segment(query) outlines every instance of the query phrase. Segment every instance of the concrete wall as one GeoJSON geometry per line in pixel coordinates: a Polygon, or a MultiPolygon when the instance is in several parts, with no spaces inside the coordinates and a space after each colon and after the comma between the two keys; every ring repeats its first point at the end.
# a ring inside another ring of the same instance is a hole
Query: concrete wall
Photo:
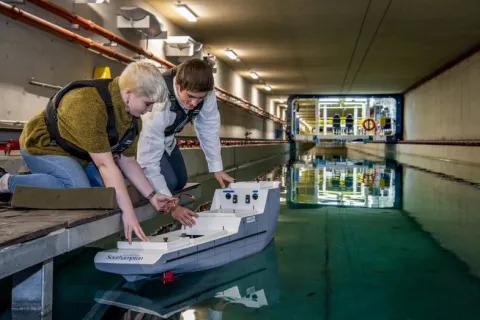
{"type": "MultiPolygon", "coordinates": [[[[262,161],[279,155],[288,153],[290,146],[288,143],[279,143],[277,144],[245,146],[228,146],[222,147],[222,157],[224,170],[231,169],[250,163],[257,161],[262,161]]],[[[189,176],[193,176],[208,173],[208,168],[202,148],[182,148],[181,150],[188,172],[189,176]]],[[[28,171],[19,155],[14,155],[10,156],[0,156],[0,166],[9,172],[13,173],[21,171],[28,171]]],[[[302,153],[313,145],[303,144],[298,146],[302,153]]]]}
{"type": "Polygon", "coordinates": [[[371,144],[359,144],[347,143],[346,146],[348,151],[352,150],[365,153],[376,156],[382,158],[386,157],[385,156],[385,144],[369,143],[371,144]]]}
{"type": "MultiPolygon", "coordinates": [[[[222,125],[220,132],[220,136],[224,138],[245,138],[245,133],[248,132],[252,133],[248,137],[252,139],[274,139],[275,129],[280,127],[280,125],[270,120],[266,120],[251,114],[243,110],[220,101],[218,101],[222,125]]],[[[196,136],[196,133],[194,129],[194,125],[190,122],[179,135],[182,136],[196,136]]]]}
{"type": "Polygon", "coordinates": [[[445,140],[480,139],[480,132],[478,128],[478,119],[480,119],[480,110],[479,106],[480,96],[480,51],[469,58],[405,95],[405,110],[404,115],[405,131],[404,140],[445,140]]]}
{"type": "Polygon", "coordinates": [[[480,276],[480,248],[478,244],[478,231],[480,227],[480,212],[478,208],[478,199],[480,192],[477,188],[445,179],[413,169],[405,168],[403,176],[403,210],[417,221],[421,227],[435,239],[439,245],[448,250],[454,252],[457,257],[467,263],[474,275],[480,276]]]}
{"type": "Polygon", "coordinates": [[[376,143],[369,144],[346,144],[348,151],[355,151],[381,158],[385,158],[397,161],[404,164],[460,178],[469,181],[480,183],[480,170],[478,170],[480,163],[480,148],[476,147],[450,146],[424,145],[413,145],[401,144],[391,145],[376,143]]]}
{"type": "Polygon", "coordinates": [[[398,160],[400,156],[414,156],[451,162],[461,164],[480,165],[480,148],[473,146],[438,145],[418,144],[395,144],[373,143],[361,144],[349,143],[346,144],[347,148],[369,153],[380,156],[398,160]]]}
{"type": "MultiPolygon", "coordinates": [[[[0,88],[1,103],[0,108],[0,120],[27,121],[45,107],[49,98],[56,90],[35,86],[28,83],[31,78],[41,82],[62,86],[71,81],[81,79],[92,79],[95,66],[110,66],[113,76],[118,76],[126,64],[109,59],[64,40],[4,16],[0,15],[0,88]]],[[[153,13],[164,23],[169,35],[186,35],[181,29],[170,23],[145,2],[137,0],[116,0],[106,4],[73,4],[73,0],[58,0],[53,2],[84,17],[142,47],[146,48],[146,40],[139,36],[126,35],[116,28],[116,14],[121,6],[135,4],[153,13]]],[[[252,133],[251,138],[273,138],[275,126],[273,121],[263,119],[238,108],[220,104],[223,124],[221,134],[225,137],[244,137],[245,133],[244,126],[252,133]]],[[[266,98],[263,92],[259,90],[220,61],[218,61],[218,72],[215,76],[216,85],[260,107],[266,108],[266,98]]],[[[69,23],[29,3],[17,7],[63,27],[69,27],[69,23]]],[[[164,40],[148,40],[148,50],[164,59],[164,40]]],[[[81,29],[70,30],[100,43],[107,43],[106,39],[81,29]]],[[[136,54],[118,46],[114,50],[131,57],[136,54]]],[[[194,135],[194,131],[189,134],[188,127],[184,135],[194,135]]]]}
{"type": "Polygon", "coordinates": [[[259,107],[266,109],[267,107],[267,103],[265,94],[245,78],[242,77],[238,74],[232,69],[220,60],[217,60],[217,71],[215,74],[215,81],[217,86],[225,90],[238,97],[242,98],[259,107]]]}
{"type": "MultiPolygon", "coordinates": [[[[289,143],[282,143],[280,144],[259,145],[251,146],[222,147],[222,158],[225,171],[226,170],[257,161],[262,161],[279,155],[289,153],[289,143]]],[[[203,151],[199,148],[194,148],[190,149],[181,149],[188,172],[189,176],[193,176],[208,173],[208,168],[203,151]]]]}

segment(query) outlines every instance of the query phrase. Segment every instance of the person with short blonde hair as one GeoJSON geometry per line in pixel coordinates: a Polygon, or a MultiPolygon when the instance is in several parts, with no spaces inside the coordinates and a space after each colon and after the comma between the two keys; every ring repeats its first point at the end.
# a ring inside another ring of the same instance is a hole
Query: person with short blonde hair
{"type": "Polygon", "coordinates": [[[121,89],[130,88],[132,92],[138,96],[148,97],[152,101],[164,101],[167,97],[167,88],[159,69],[152,64],[147,62],[138,62],[134,63],[130,63],[122,72],[117,83],[121,89]]]}
{"type": "Polygon", "coordinates": [[[140,116],[151,111],[155,103],[164,101],[168,91],[161,72],[152,64],[144,62],[133,62],[128,65],[119,76],[112,79],[102,79],[74,81],[65,86],[50,99],[45,109],[27,123],[20,137],[20,151],[23,159],[32,174],[24,175],[10,175],[2,168],[0,172],[0,190],[4,193],[14,193],[16,186],[29,186],[45,188],[86,188],[94,186],[115,188],[118,205],[121,209],[126,238],[131,241],[133,231],[142,240],[146,241],[147,237],[140,226],[127,191],[123,175],[129,180],[144,197],[148,198],[158,211],[175,198],[155,192],[136,160],[137,145],[142,123],[140,116]]]}

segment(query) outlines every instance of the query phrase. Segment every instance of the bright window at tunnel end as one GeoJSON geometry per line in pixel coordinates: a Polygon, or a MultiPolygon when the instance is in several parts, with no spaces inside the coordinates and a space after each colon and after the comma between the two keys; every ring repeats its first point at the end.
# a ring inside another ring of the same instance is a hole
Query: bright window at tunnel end
{"type": "Polygon", "coordinates": [[[291,105],[287,117],[287,125],[292,133],[297,139],[306,140],[324,139],[341,140],[390,140],[401,134],[401,127],[398,121],[402,105],[399,96],[393,95],[359,95],[357,96],[325,96],[293,97],[289,100],[291,105]]]}

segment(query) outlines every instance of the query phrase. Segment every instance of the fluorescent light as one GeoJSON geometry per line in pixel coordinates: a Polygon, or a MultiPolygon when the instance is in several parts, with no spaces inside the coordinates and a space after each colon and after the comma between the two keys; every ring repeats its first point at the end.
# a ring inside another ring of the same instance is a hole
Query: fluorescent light
{"type": "Polygon", "coordinates": [[[164,41],[169,44],[185,44],[189,43],[189,42],[191,38],[188,36],[168,36],[168,38],[164,41]]]}
{"type": "Polygon", "coordinates": [[[238,57],[236,53],[232,50],[230,49],[226,49],[228,50],[225,50],[227,56],[232,60],[236,60],[238,57]]]}
{"type": "Polygon", "coordinates": [[[265,86],[265,90],[269,91],[273,90],[272,89],[270,86],[266,85],[265,86]]]}
{"type": "Polygon", "coordinates": [[[107,3],[109,3],[109,0],[74,0],[74,3],[78,4],[85,3],[94,3],[98,4],[106,2],[107,3]]]}
{"type": "Polygon", "coordinates": [[[258,74],[254,72],[250,72],[250,77],[254,79],[258,79],[259,78],[258,74]]]}
{"type": "Polygon", "coordinates": [[[197,16],[187,5],[183,4],[178,4],[176,7],[177,11],[187,20],[190,22],[196,22],[197,20],[197,16]]]}

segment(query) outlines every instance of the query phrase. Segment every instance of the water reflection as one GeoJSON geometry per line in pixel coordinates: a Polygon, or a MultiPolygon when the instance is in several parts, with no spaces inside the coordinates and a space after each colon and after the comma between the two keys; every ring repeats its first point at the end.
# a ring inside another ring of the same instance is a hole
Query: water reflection
{"type": "Polygon", "coordinates": [[[477,231],[480,224],[477,210],[478,189],[416,170],[381,160],[366,160],[342,153],[321,153],[313,151],[298,158],[284,166],[276,166],[262,172],[257,178],[261,180],[278,180],[282,182],[282,210],[274,241],[266,250],[248,258],[208,272],[188,275],[174,283],[166,285],[154,281],[137,285],[130,284],[116,290],[97,291],[95,298],[101,318],[106,319],[338,319],[477,319],[480,313],[480,283],[471,274],[480,275],[480,267],[477,231]],[[403,210],[375,210],[370,208],[391,208],[403,210]]]}
{"type": "Polygon", "coordinates": [[[300,206],[344,206],[378,208],[399,208],[401,199],[400,192],[401,169],[396,165],[386,161],[372,161],[348,159],[346,154],[319,154],[313,151],[299,157],[297,161],[290,164],[287,174],[287,202],[290,207],[300,206]]]}
{"type": "Polygon", "coordinates": [[[163,284],[161,280],[126,283],[121,288],[113,290],[98,290],[95,294],[95,301],[106,308],[98,308],[96,318],[109,319],[140,319],[147,315],[149,319],[222,319],[223,313],[232,306],[257,309],[265,307],[276,302],[279,298],[279,279],[275,244],[271,243],[264,251],[252,256],[212,270],[186,275],[169,284],[163,284]]]}
{"type": "MultiPolygon", "coordinates": [[[[90,248],[56,273],[53,319],[184,319],[357,319],[478,319],[480,315],[480,250],[478,244],[480,217],[478,213],[478,188],[407,167],[372,158],[368,161],[363,156],[338,152],[320,152],[314,150],[285,164],[280,158],[231,172],[239,180],[277,180],[282,182],[281,200],[283,204],[274,240],[265,250],[250,257],[209,271],[187,275],[165,286],[160,280],[126,284],[119,277],[98,272],[92,263],[95,252],[90,248]],[[371,208],[392,208],[400,210],[371,209],[371,208]]],[[[201,202],[211,200],[211,194],[218,184],[215,180],[203,181],[201,202]]]]}

